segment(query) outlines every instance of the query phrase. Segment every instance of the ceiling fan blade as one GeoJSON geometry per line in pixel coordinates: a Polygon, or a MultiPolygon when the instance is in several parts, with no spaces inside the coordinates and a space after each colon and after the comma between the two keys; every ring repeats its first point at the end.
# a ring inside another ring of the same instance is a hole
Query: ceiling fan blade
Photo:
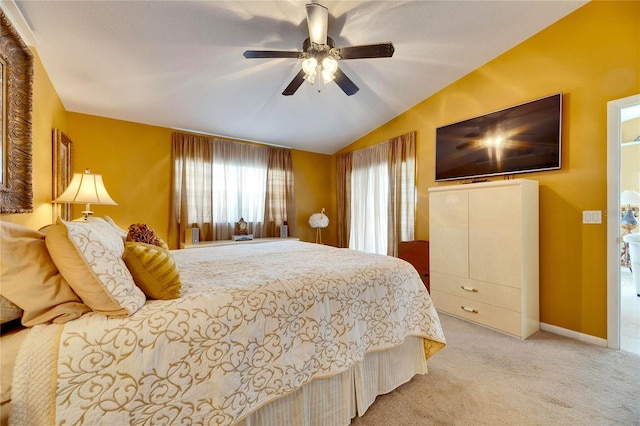
{"type": "Polygon", "coordinates": [[[310,42],[323,45],[327,44],[328,13],[328,8],[316,3],[306,4],[307,19],[310,42]]]}
{"type": "Polygon", "coordinates": [[[351,79],[345,75],[339,67],[335,73],[335,77],[334,82],[343,90],[346,95],[351,96],[359,91],[359,89],[351,79]]]}
{"type": "Polygon", "coordinates": [[[252,50],[248,50],[243,53],[244,58],[299,58],[302,52],[292,51],[264,51],[252,50]]]}
{"type": "Polygon", "coordinates": [[[381,57],[392,57],[395,50],[393,45],[390,41],[385,43],[371,44],[367,45],[344,47],[334,49],[342,59],[378,58],[381,57]]]}
{"type": "Polygon", "coordinates": [[[304,77],[305,73],[304,70],[300,70],[299,72],[285,89],[282,93],[282,95],[286,96],[290,96],[294,94],[304,81],[304,77]]]}

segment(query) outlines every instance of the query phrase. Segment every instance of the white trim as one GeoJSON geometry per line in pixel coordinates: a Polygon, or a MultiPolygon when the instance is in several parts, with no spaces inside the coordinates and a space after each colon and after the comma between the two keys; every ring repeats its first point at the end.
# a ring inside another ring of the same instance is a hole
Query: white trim
{"type": "Polygon", "coordinates": [[[0,7],[11,22],[13,26],[27,46],[37,47],[37,42],[34,34],[14,0],[0,0],[0,7]]]}
{"type": "Polygon", "coordinates": [[[590,344],[603,347],[607,347],[607,340],[597,337],[585,334],[571,330],[556,326],[544,323],[540,323],[540,329],[552,333],[581,341],[590,344]]]}
{"type": "Polygon", "coordinates": [[[614,349],[620,349],[620,343],[620,233],[620,164],[621,136],[620,132],[621,108],[640,103],[640,94],[607,102],[607,347],[614,349]]]}

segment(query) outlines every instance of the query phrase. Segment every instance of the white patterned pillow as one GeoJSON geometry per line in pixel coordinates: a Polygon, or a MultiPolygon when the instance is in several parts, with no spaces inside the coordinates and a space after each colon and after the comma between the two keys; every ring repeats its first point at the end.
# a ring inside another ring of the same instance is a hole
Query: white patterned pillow
{"type": "MultiPolygon", "coordinates": [[[[122,228],[110,217],[105,215],[103,219],[115,229],[122,238],[124,242],[126,239],[128,232],[128,231],[122,228]]],[[[94,218],[90,218],[91,221],[94,218]]]]}
{"type": "Polygon", "coordinates": [[[69,284],[87,306],[96,312],[111,316],[126,316],[135,313],[146,301],[145,295],[136,285],[123,259],[124,245],[122,238],[114,227],[102,219],[96,218],[87,222],[67,222],[60,220],[47,232],[46,243],[52,259],[69,284]]]}

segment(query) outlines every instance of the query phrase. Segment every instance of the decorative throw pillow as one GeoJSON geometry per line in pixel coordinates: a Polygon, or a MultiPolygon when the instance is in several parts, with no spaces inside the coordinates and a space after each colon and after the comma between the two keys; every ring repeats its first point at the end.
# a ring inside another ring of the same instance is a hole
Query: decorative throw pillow
{"type": "Polygon", "coordinates": [[[155,299],[172,299],[179,298],[181,293],[181,283],[179,273],[174,260],[169,251],[157,246],[144,243],[132,242],[126,242],[125,247],[124,260],[132,275],[136,283],[142,290],[148,298],[155,299]]]}
{"type": "Polygon", "coordinates": [[[134,242],[139,242],[154,245],[162,248],[168,251],[168,245],[163,240],[159,238],[153,230],[145,224],[140,223],[136,223],[129,226],[129,230],[125,241],[134,242]]]}
{"type": "Polygon", "coordinates": [[[122,238],[124,242],[125,241],[128,233],[128,231],[122,228],[110,217],[105,215],[104,220],[114,228],[122,238]]]}
{"type": "Polygon", "coordinates": [[[95,312],[111,316],[123,317],[134,314],[144,303],[146,299],[144,294],[136,285],[122,258],[124,251],[124,243],[116,230],[101,218],[96,218],[86,222],[67,222],[60,220],[47,233],[46,244],[56,265],[69,284],[86,304],[95,312]]]}
{"type": "MultiPolygon", "coordinates": [[[[59,272],[50,256],[45,243],[45,234],[16,224],[0,222],[0,280],[1,284],[0,288],[1,298],[7,300],[24,311],[22,318],[22,325],[29,326],[50,322],[63,323],[79,317],[84,313],[89,311],[59,272]]],[[[11,310],[3,300],[2,307],[2,321],[11,310]]]]}

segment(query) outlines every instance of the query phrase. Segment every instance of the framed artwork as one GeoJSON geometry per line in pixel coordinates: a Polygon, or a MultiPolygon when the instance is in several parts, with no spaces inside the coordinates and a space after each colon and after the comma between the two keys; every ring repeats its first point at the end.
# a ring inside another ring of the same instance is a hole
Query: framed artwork
{"type": "Polygon", "coordinates": [[[71,140],[59,129],[53,129],[53,145],[52,149],[53,153],[53,162],[52,166],[53,174],[53,187],[52,200],[54,200],[53,217],[53,224],[58,216],[62,219],[68,221],[72,220],[71,204],[65,203],[55,203],[55,200],[62,194],[69,184],[73,175],[73,145],[71,140]]]}
{"type": "Polygon", "coordinates": [[[0,129],[0,213],[28,213],[33,211],[32,166],[32,121],[33,55],[21,39],[4,13],[0,10],[0,108],[1,112],[0,129]]]}

